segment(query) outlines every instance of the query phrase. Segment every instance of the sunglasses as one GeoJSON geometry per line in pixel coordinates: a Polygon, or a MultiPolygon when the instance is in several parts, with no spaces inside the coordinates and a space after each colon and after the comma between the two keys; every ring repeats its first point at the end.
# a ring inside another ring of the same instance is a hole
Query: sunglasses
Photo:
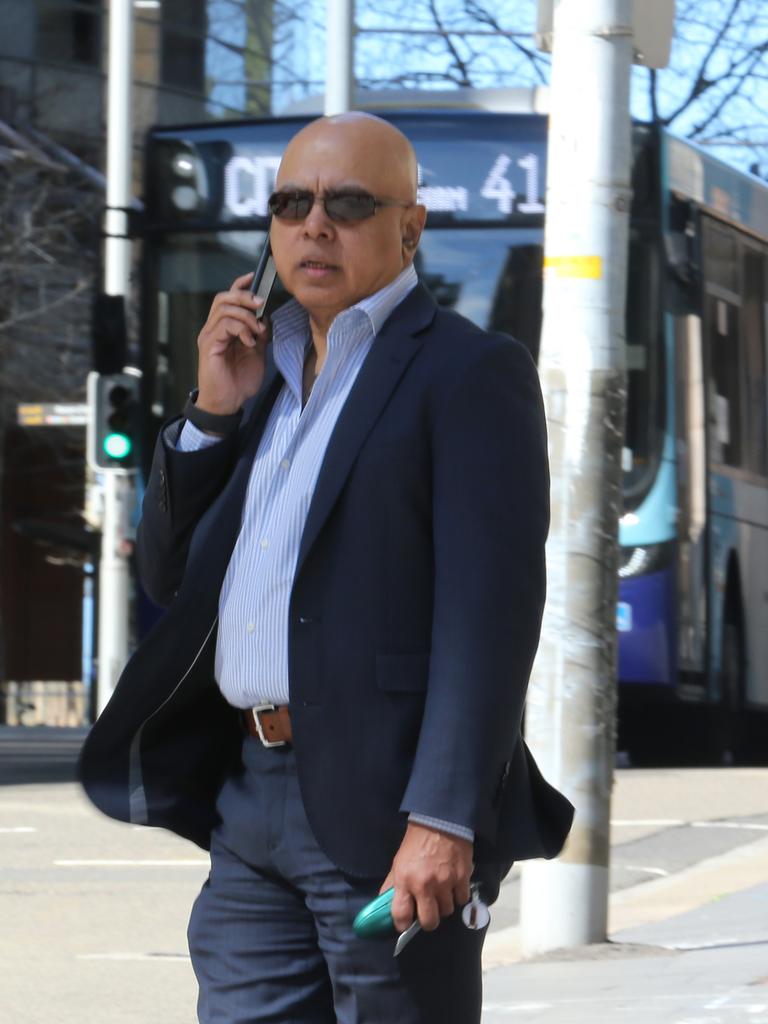
{"type": "Polygon", "coordinates": [[[268,201],[268,208],[271,215],[281,220],[299,222],[307,217],[315,202],[321,202],[328,217],[333,221],[340,223],[346,223],[364,220],[374,216],[378,207],[411,207],[415,203],[376,197],[364,191],[346,191],[328,192],[323,195],[317,195],[311,191],[279,191],[272,194],[268,201]]]}

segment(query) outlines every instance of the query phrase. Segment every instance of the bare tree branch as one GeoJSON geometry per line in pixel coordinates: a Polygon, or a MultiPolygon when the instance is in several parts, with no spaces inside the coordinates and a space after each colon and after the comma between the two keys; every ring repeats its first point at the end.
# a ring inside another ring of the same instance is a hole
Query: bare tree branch
{"type": "MultiPolygon", "coordinates": [[[[516,37],[508,37],[511,45],[529,61],[531,68],[539,81],[544,84],[547,80],[548,62],[540,52],[523,43],[516,37]]],[[[487,6],[482,5],[473,0],[465,0],[464,6],[467,16],[487,26],[500,34],[500,38],[505,36],[500,22],[490,11],[487,6]]]]}
{"type": "MultiPolygon", "coordinates": [[[[675,43],[669,68],[647,71],[644,116],[700,141],[726,137],[729,123],[746,124],[745,104],[757,111],[768,108],[768,6],[761,0],[678,0],[675,43]]],[[[514,85],[547,82],[550,62],[518,33],[510,31],[509,4],[501,0],[428,0],[412,0],[408,4],[386,5],[399,29],[403,18],[432,33],[428,44],[420,37],[418,56],[429,55],[429,65],[422,59],[411,67],[410,54],[417,50],[401,43],[390,51],[397,59],[384,62],[397,67],[386,77],[366,78],[366,84],[407,85],[432,84],[441,80],[453,85],[509,84],[514,85]],[[489,33],[482,49],[471,52],[461,47],[453,32],[458,20],[471,31],[475,27],[489,33]],[[444,59],[438,71],[429,66],[440,56],[436,41],[442,49],[444,59]]],[[[516,7],[515,29],[533,25],[534,0],[525,0],[516,7]]],[[[763,148],[761,131],[753,148],[763,148]]],[[[760,127],[756,117],[754,132],[760,127]]],[[[377,17],[377,32],[382,19],[377,17]]]]}
{"type": "Polygon", "coordinates": [[[722,23],[720,29],[714,36],[688,92],[687,96],[681,101],[676,109],[663,119],[665,124],[671,123],[689,106],[714,84],[714,80],[710,80],[706,76],[707,67],[711,58],[715,54],[723,39],[734,16],[743,0],[733,0],[729,13],[722,23]]]}
{"type": "Polygon", "coordinates": [[[17,313],[4,320],[0,320],[0,331],[15,328],[26,321],[38,320],[64,305],[69,304],[83,292],[93,287],[94,282],[93,278],[86,278],[79,281],[65,293],[58,297],[26,311],[17,313]]]}
{"type": "Polygon", "coordinates": [[[659,123],[658,88],[657,71],[654,67],[649,70],[649,87],[651,111],[651,119],[654,124],[659,123]]]}
{"type": "Polygon", "coordinates": [[[693,125],[689,132],[690,138],[697,138],[719,118],[729,103],[742,91],[745,83],[768,49],[768,42],[752,49],[751,57],[744,71],[735,76],[732,71],[722,81],[734,76],[733,85],[729,90],[725,91],[713,108],[698,124],[693,125]]]}
{"type": "Polygon", "coordinates": [[[452,58],[454,64],[460,76],[459,80],[461,85],[466,86],[471,86],[471,81],[467,64],[460,56],[454,42],[452,34],[446,32],[445,27],[439,14],[435,0],[429,0],[429,8],[437,28],[443,35],[445,44],[452,58]]]}

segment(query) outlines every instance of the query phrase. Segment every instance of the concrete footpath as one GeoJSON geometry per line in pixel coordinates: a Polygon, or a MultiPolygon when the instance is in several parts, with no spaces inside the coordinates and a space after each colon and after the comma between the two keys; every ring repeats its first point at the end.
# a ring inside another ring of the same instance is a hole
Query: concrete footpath
{"type": "Polygon", "coordinates": [[[522,962],[516,928],[489,935],[487,942],[483,1023],[496,1024],[513,1021],[543,1024],[591,1024],[598,1019],[625,1024],[768,1024],[768,838],[754,841],[683,870],[675,876],[658,879],[612,894],[610,910],[610,942],[522,962]]]}
{"type": "Polygon", "coordinates": [[[645,807],[626,791],[643,785],[643,772],[618,772],[614,797],[613,880],[628,851],[659,849],[661,836],[667,836],[667,862],[686,855],[687,863],[677,871],[645,867],[658,876],[620,888],[612,884],[608,943],[551,954],[528,961],[522,960],[518,930],[514,925],[488,934],[485,951],[484,1024],[535,1022],[539,1024],[593,1024],[597,1020],[629,1024],[768,1024],[768,828],[763,811],[768,800],[768,773],[763,769],[650,771],[645,778],[645,807]],[[686,832],[706,838],[711,853],[713,841],[728,848],[697,859],[695,849],[684,852],[686,832]],[[628,842],[615,841],[628,830],[636,837],[628,842]],[[656,817],[644,817],[656,806],[656,817]]]}

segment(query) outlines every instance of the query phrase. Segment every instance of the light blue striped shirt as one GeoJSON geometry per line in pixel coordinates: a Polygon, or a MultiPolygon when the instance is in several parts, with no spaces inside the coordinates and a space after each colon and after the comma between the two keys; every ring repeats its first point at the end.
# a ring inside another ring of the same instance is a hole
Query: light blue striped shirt
{"type": "MultiPolygon", "coordinates": [[[[289,700],[288,646],[289,601],[302,534],[319,472],[331,434],[361,367],[387,317],[417,284],[417,276],[411,264],[389,285],[337,315],[328,331],[326,359],[302,410],[303,367],[311,336],[307,311],[294,299],[275,313],[272,323],[274,361],[285,382],[269,415],[252,468],[244,504],[242,526],[221,588],[215,667],[216,680],[226,700],[237,708],[249,708],[261,703],[287,704],[289,700]]],[[[176,444],[180,451],[194,451],[218,442],[186,421],[176,444]]],[[[414,814],[415,819],[472,839],[472,831],[463,827],[414,814]]]]}

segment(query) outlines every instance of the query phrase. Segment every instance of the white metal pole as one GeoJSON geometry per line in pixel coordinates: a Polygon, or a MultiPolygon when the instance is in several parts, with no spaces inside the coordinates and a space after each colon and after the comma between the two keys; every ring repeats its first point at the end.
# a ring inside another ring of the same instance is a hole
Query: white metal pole
{"type": "Polygon", "coordinates": [[[130,288],[131,244],[128,238],[128,219],[127,212],[132,200],[132,69],[133,61],[133,0],[109,0],[109,35],[107,89],[107,176],[105,230],[107,235],[105,249],[105,290],[107,294],[128,296],[130,288]]]}
{"type": "MultiPolygon", "coordinates": [[[[126,303],[130,294],[131,243],[128,237],[128,211],[132,196],[132,118],[133,0],[110,0],[107,93],[107,207],[105,221],[104,285],[107,294],[125,296],[126,303]]],[[[125,525],[133,494],[132,478],[122,471],[107,469],[100,472],[103,483],[103,518],[101,555],[99,572],[98,681],[97,708],[100,713],[110,698],[128,654],[129,565],[124,543],[125,525]]]]}
{"type": "Polygon", "coordinates": [[[526,709],[526,737],[545,775],[572,800],[576,808],[575,823],[564,852],[556,862],[529,862],[522,867],[521,938],[525,955],[606,940],[607,929],[610,803],[615,742],[615,616],[617,544],[625,399],[624,319],[631,164],[629,86],[632,57],[632,0],[556,0],[551,80],[545,254],[544,320],[539,365],[547,410],[552,476],[552,524],[548,546],[548,599],[541,642],[526,709]]]}
{"type": "Polygon", "coordinates": [[[101,713],[110,699],[118,678],[127,658],[128,642],[129,577],[125,546],[127,517],[132,487],[131,478],[121,473],[107,470],[104,475],[103,525],[99,583],[98,658],[98,678],[97,711],[101,713]]]}
{"type": "Polygon", "coordinates": [[[327,0],[326,15],[326,81],[324,114],[330,116],[348,111],[353,108],[354,62],[354,0],[327,0]]]}

